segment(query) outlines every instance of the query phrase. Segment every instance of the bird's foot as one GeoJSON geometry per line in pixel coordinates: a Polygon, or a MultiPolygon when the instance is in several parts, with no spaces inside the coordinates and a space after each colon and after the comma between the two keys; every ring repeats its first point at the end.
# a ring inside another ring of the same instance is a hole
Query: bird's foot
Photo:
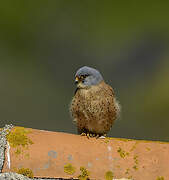
{"type": "Polygon", "coordinates": [[[89,139],[90,138],[97,137],[97,134],[91,133],[87,132],[89,133],[82,132],[84,133],[81,133],[81,136],[85,136],[89,139]]]}
{"type": "Polygon", "coordinates": [[[101,136],[99,134],[96,134],[95,138],[97,139],[101,136]]]}
{"type": "Polygon", "coordinates": [[[95,137],[97,139],[101,137],[101,135],[96,133],[90,133],[89,136],[91,137],[95,137]]]}
{"type": "Polygon", "coordinates": [[[91,138],[90,133],[87,133],[86,135],[89,140],[90,136],[91,138]]]}
{"type": "Polygon", "coordinates": [[[93,133],[88,133],[87,135],[88,139],[90,137],[91,138],[95,138],[97,139],[101,136],[99,134],[93,133]]]}
{"type": "Polygon", "coordinates": [[[100,136],[100,135],[96,133],[90,133],[90,137],[95,137],[97,140],[100,136]]]}
{"type": "Polygon", "coordinates": [[[95,136],[96,139],[101,138],[105,138],[106,136],[106,134],[102,135],[96,133],[92,133],[86,132],[88,133],[83,132],[82,134],[81,132],[81,136],[85,136],[89,139],[90,138],[94,138],[95,136]]]}
{"type": "Polygon", "coordinates": [[[83,133],[85,132],[81,133],[81,136],[85,136],[89,139],[91,136],[91,134],[89,133],[83,133]]]}

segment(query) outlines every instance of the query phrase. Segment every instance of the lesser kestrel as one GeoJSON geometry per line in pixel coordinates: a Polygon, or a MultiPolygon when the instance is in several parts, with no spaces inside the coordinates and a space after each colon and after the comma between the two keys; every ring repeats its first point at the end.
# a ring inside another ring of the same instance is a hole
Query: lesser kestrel
{"type": "Polygon", "coordinates": [[[75,75],[75,82],[77,86],[74,97],[73,98],[71,103],[70,110],[71,113],[75,123],[76,123],[78,132],[80,134],[88,134],[97,136],[101,136],[107,134],[111,128],[114,122],[117,118],[119,114],[120,110],[120,107],[118,102],[115,97],[113,89],[107,84],[105,83],[103,78],[99,71],[95,69],[90,67],[85,66],[78,69],[78,70],[75,75]]]}

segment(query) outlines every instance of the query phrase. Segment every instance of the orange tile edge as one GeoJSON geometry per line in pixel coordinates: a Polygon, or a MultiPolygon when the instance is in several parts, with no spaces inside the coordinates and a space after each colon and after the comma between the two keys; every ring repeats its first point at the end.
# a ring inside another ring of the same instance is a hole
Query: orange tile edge
{"type": "Polygon", "coordinates": [[[169,143],[154,141],[143,141],[126,139],[112,138],[99,139],[83,137],[78,135],[63,133],[47,131],[21,127],[13,127],[7,136],[7,143],[5,153],[5,160],[2,172],[12,172],[27,173],[28,176],[44,178],[80,178],[85,176],[94,179],[106,179],[111,177],[118,178],[144,179],[156,179],[160,177],[168,178],[169,174],[169,169],[167,169],[166,164],[169,164],[169,143]]]}

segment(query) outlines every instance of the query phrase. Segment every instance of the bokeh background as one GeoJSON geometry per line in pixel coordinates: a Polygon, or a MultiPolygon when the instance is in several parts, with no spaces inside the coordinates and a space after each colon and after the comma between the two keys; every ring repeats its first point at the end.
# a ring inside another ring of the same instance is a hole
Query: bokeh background
{"type": "Polygon", "coordinates": [[[75,89],[74,80],[74,74],[78,68],[85,65],[96,68],[103,74],[104,80],[113,87],[120,102],[122,107],[121,118],[117,121],[108,136],[142,139],[169,141],[169,40],[169,2],[165,1],[98,1],[94,0],[90,1],[49,0],[43,1],[24,0],[20,1],[10,1],[6,0],[1,2],[0,9],[0,126],[2,127],[6,124],[11,124],[40,129],[72,133],[76,133],[76,129],[69,115],[69,105],[75,89]]]}

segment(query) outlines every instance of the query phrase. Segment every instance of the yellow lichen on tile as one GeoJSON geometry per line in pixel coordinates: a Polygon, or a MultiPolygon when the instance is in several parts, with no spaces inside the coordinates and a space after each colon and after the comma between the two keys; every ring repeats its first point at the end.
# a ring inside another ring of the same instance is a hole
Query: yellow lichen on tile
{"type": "Polygon", "coordinates": [[[159,177],[158,176],[156,180],[164,180],[164,177],[160,176],[159,177]]]}
{"type": "Polygon", "coordinates": [[[125,172],[125,174],[129,174],[130,169],[128,167],[125,172]]]}
{"type": "Polygon", "coordinates": [[[133,157],[135,165],[134,164],[133,169],[138,170],[138,164],[139,164],[138,160],[138,156],[136,155],[133,157]]]}
{"type": "Polygon", "coordinates": [[[119,147],[117,151],[119,153],[120,157],[124,159],[125,157],[129,155],[129,154],[130,153],[126,152],[119,147]]]}
{"type": "Polygon", "coordinates": [[[16,127],[14,128],[9,132],[8,133],[6,136],[7,140],[9,143],[11,147],[16,148],[16,152],[15,150],[16,155],[17,155],[21,154],[22,150],[22,148],[23,148],[27,149],[29,145],[32,145],[33,143],[31,139],[26,135],[32,132],[31,131],[30,129],[27,129],[23,127],[16,127]]]}
{"type": "Polygon", "coordinates": [[[137,163],[138,165],[138,156],[136,154],[133,159],[134,159],[136,165],[137,163]]]}
{"type": "Polygon", "coordinates": [[[104,141],[105,143],[109,143],[109,139],[107,137],[104,141]]]}
{"type": "Polygon", "coordinates": [[[136,144],[137,146],[138,142],[137,140],[134,145],[131,147],[130,152],[131,152],[136,149],[136,144]]]}
{"type": "Polygon", "coordinates": [[[30,138],[27,137],[27,134],[31,133],[31,131],[23,127],[16,127],[10,131],[7,135],[7,140],[10,144],[11,146],[15,148],[15,147],[20,146],[24,147],[29,145],[33,144],[33,143],[30,138]]]}
{"type": "Polygon", "coordinates": [[[68,165],[67,163],[64,167],[64,172],[70,175],[74,174],[76,172],[76,168],[72,166],[72,164],[70,162],[68,165]]]}
{"type": "Polygon", "coordinates": [[[148,151],[152,150],[148,147],[146,147],[146,150],[148,151]]]}
{"type": "Polygon", "coordinates": [[[111,171],[107,171],[105,174],[105,180],[112,180],[113,178],[113,172],[111,171]]]}
{"type": "Polygon", "coordinates": [[[79,180],[85,180],[89,179],[89,176],[90,172],[84,167],[80,167],[80,169],[81,173],[78,177],[79,180]]]}
{"type": "Polygon", "coordinates": [[[21,169],[17,169],[16,172],[16,173],[21,174],[30,178],[33,178],[33,173],[31,169],[27,168],[19,168],[21,169]]]}
{"type": "Polygon", "coordinates": [[[26,153],[25,156],[25,158],[29,159],[30,158],[30,154],[28,153],[26,153]]]}
{"type": "Polygon", "coordinates": [[[17,155],[21,154],[21,149],[19,148],[17,148],[15,152],[16,156],[17,155]]]}

